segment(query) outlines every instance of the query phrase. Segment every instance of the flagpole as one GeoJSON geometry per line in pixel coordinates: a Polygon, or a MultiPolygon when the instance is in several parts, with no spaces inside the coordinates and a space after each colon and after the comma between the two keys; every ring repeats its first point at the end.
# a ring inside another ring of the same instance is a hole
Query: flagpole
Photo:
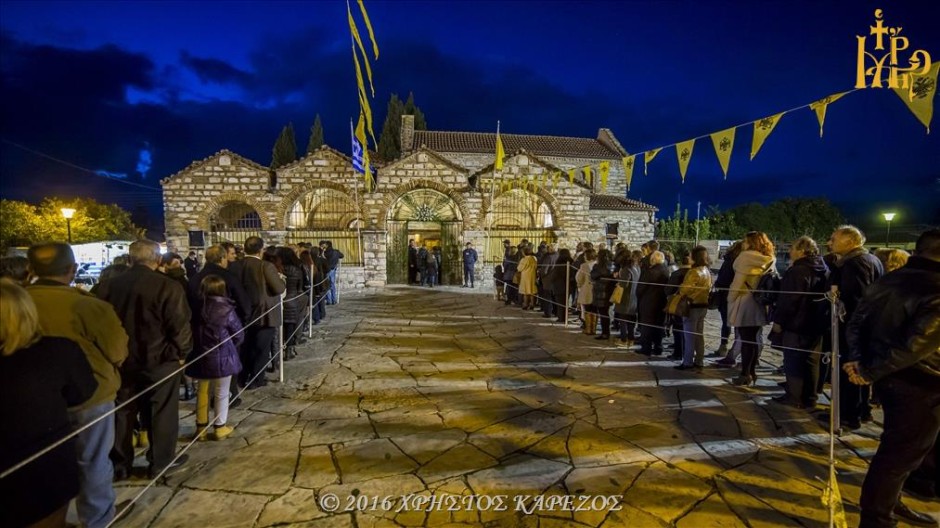
{"type": "MultiPolygon", "coordinates": [[[[492,224],[495,220],[494,199],[496,178],[498,174],[498,169],[495,167],[499,164],[494,160],[494,168],[493,177],[491,178],[490,191],[490,196],[489,209],[491,220],[486,227],[486,249],[484,257],[484,261],[488,260],[488,254],[491,243],[491,236],[492,224]]],[[[497,122],[497,131],[496,133],[497,141],[499,141],[500,125],[499,119],[497,122]]]]}
{"type": "MultiPolygon", "coordinates": [[[[365,267],[363,252],[363,245],[361,231],[361,225],[364,220],[362,216],[362,212],[358,198],[358,187],[359,181],[358,177],[355,177],[355,167],[353,167],[354,171],[354,199],[356,206],[358,218],[356,222],[356,227],[357,233],[359,260],[362,266],[365,267]]],[[[355,134],[353,126],[352,119],[350,119],[351,138],[355,138],[355,134]]],[[[367,147],[359,146],[363,148],[367,147]]]]}

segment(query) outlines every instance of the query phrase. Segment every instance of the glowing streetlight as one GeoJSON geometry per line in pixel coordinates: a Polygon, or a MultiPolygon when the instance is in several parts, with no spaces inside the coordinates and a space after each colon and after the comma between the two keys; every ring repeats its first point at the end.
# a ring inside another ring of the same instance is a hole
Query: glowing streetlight
{"type": "Polygon", "coordinates": [[[887,223],[886,234],[886,238],[885,247],[889,247],[890,227],[891,222],[895,217],[897,213],[891,212],[883,213],[883,216],[887,223]]]}
{"type": "Polygon", "coordinates": [[[70,244],[72,243],[70,222],[76,210],[72,208],[61,208],[61,212],[67,223],[68,243],[70,244]]]}

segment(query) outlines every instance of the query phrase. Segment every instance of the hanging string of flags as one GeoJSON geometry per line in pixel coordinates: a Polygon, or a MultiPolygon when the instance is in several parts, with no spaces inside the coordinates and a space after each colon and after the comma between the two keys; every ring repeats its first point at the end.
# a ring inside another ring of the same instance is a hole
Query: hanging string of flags
{"type": "MultiPolygon", "coordinates": [[[[372,192],[374,185],[373,172],[369,158],[367,134],[377,148],[377,142],[375,138],[370,98],[374,98],[375,93],[371,65],[348,0],[347,1],[347,15],[351,38],[351,45],[357,83],[359,107],[360,111],[358,121],[352,135],[353,170],[364,175],[365,186],[366,192],[372,192]],[[369,91],[366,90],[364,79],[368,78],[369,91]],[[362,64],[365,65],[366,77],[362,72],[362,64]]],[[[379,51],[369,16],[362,0],[357,0],[364,23],[370,39],[375,61],[379,56],[379,51]]]]}
{"type": "MultiPolygon", "coordinates": [[[[696,141],[709,137],[725,180],[727,177],[737,129],[750,126],[753,130],[750,154],[750,160],[754,159],[768,138],[785,115],[806,108],[815,112],[819,126],[819,135],[823,136],[827,109],[829,105],[860,89],[836,93],[815,101],[759,119],[687,140],[650,149],[640,154],[634,154],[623,157],[621,161],[628,191],[631,185],[637,156],[643,156],[643,174],[648,175],[649,166],[661,151],[675,147],[681,180],[684,184],[696,141]]],[[[563,173],[567,175],[568,182],[573,184],[579,174],[582,181],[593,188],[595,177],[599,183],[601,192],[606,191],[610,170],[610,161],[602,161],[595,166],[587,165],[583,167],[532,175],[524,174],[510,180],[492,181],[491,185],[504,192],[515,188],[528,191],[540,188],[554,190],[558,185],[563,173]]],[[[935,62],[925,74],[913,74],[910,85],[892,89],[925,127],[929,135],[933,111],[933,102],[937,87],[937,81],[940,62],[935,62]]],[[[497,132],[497,149],[494,167],[496,171],[502,170],[505,153],[497,132]]]]}

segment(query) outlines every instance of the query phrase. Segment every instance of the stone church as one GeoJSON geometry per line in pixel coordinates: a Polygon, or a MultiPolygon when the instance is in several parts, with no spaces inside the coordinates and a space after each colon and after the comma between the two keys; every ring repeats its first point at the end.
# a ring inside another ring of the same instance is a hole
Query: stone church
{"type": "Polygon", "coordinates": [[[633,246],[653,238],[656,208],[628,197],[622,159],[627,153],[609,129],[600,129],[596,138],[500,134],[506,154],[502,170],[494,171],[495,133],[414,130],[413,116],[405,115],[401,127],[401,158],[377,164],[376,186],[371,192],[365,192],[362,176],[354,172],[351,158],[326,145],[296,162],[274,170],[225,149],[162,180],[167,246],[182,253],[224,241],[241,243],[249,236],[260,235],[268,245],[329,240],[344,253],[342,283],[350,286],[405,283],[407,279],[407,240],[442,248],[442,284],[462,284],[461,252],[466,242],[472,242],[480,257],[476,275],[485,283],[491,278],[493,265],[502,261],[502,240],[549,241],[572,249],[578,241],[624,241],[633,246]],[[596,173],[599,163],[608,161],[610,169],[605,188],[596,173]]]}

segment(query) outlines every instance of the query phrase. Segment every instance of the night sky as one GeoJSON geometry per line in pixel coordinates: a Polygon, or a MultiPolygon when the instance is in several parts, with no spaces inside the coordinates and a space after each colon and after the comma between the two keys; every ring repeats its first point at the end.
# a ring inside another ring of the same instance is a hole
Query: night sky
{"type": "MultiPolygon", "coordinates": [[[[380,131],[389,94],[413,92],[432,130],[494,131],[499,119],[504,132],[595,137],[599,127],[611,128],[627,150],[634,154],[757,119],[854,87],[857,34],[867,34],[876,7],[884,8],[887,25],[902,26],[912,49],[926,49],[940,62],[940,11],[929,2],[436,2],[366,2],[382,54],[374,65],[376,132],[380,131]]],[[[0,6],[0,100],[2,104],[0,195],[34,202],[48,195],[90,195],[133,211],[138,222],[161,231],[163,213],[158,180],[226,147],[267,166],[280,127],[293,121],[300,151],[304,150],[315,113],[322,115],[328,144],[349,153],[349,118],[357,113],[354,75],[344,2],[3,2],[0,6]],[[112,175],[138,187],[97,177],[74,166],[112,175]],[[52,161],[15,145],[20,145],[75,166],[52,161]]],[[[638,162],[630,195],[672,212],[677,199],[694,212],[696,202],[723,207],[790,196],[828,196],[854,223],[880,227],[879,212],[897,210],[895,225],[940,223],[940,116],[935,116],[930,136],[892,91],[870,89],[848,95],[830,106],[822,140],[813,111],[806,109],[784,116],[754,161],[748,161],[752,127],[738,129],[728,180],[724,181],[709,139],[697,142],[685,185],[680,182],[674,149],[661,151],[645,177],[638,162]]]]}

